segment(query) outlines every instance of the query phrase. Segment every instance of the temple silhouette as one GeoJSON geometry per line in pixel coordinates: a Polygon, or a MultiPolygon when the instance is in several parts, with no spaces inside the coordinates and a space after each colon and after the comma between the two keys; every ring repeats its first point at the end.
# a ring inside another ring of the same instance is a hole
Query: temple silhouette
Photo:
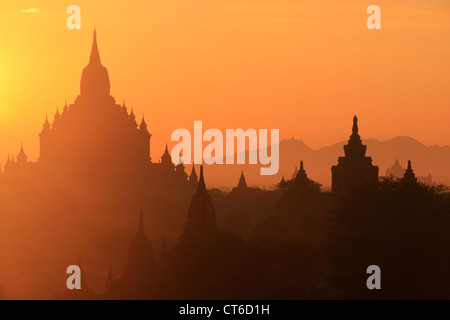
{"type": "Polygon", "coordinates": [[[291,179],[286,181],[283,176],[277,187],[282,190],[291,190],[294,194],[298,195],[316,193],[320,193],[321,189],[321,184],[318,183],[308,178],[304,165],[303,161],[300,161],[300,167],[298,170],[296,165],[295,167],[295,171],[291,179]]]}
{"type": "Polygon", "coordinates": [[[129,248],[126,268],[120,277],[115,280],[110,266],[108,276],[105,283],[105,290],[104,297],[110,299],[132,299],[149,298],[157,296],[160,294],[156,288],[160,288],[165,282],[170,281],[171,271],[176,265],[180,259],[180,252],[192,252],[216,242],[220,236],[220,232],[217,225],[215,209],[210,196],[207,191],[204,179],[203,166],[200,166],[200,174],[197,189],[191,200],[184,229],[175,246],[168,251],[164,238],[163,242],[163,246],[157,263],[150,239],[146,235],[143,216],[143,211],[140,212],[138,230],[129,248]]]}
{"type": "MultiPolygon", "coordinates": [[[[403,177],[406,169],[403,168],[397,158],[394,163],[391,167],[386,170],[385,176],[387,177],[394,178],[398,179],[403,177]]],[[[433,179],[431,173],[430,173],[426,176],[418,176],[416,177],[418,182],[423,183],[428,185],[432,185],[434,184],[433,179]]],[[[408,161],[408,166],[409,168],[411,164],[410,161],[408,161]]]]}
{"type": "Polygon", "coordinates": [[[36,163],[29,162],[22,146],[16,160],[9,156],[4,167],[4,174],[12,174],[38,180],[49,185],[63,186],[72,191],[82,191],[86,193],[93,193],[122,190],[124,188],[150,189],[157,181],[158,188],[165,187],[196,188],[196,173],[192,172],[189,179],[181,162],[175,167],[174,162],[179,159],[172,159],[167,147],[158,163],[151,160],[150,153],[152,136],[143,115],[138,125],[133,109],[129,110],[124,102],[120,106],[110,92],[110,82],[108,70],[102,65],[97,40],[96,30],[94,30],[92,46],[88,64],[82,71],[79,95],[72,104],[65,103],[61,111],[57,108],[52,122],[46,117],[39,137],[40,145],[39,158],[36,163]]]}
{"type": "Polygon", "coordinates": [[[248,187],[245,176],[244,177],[244,172],[242,169],[238,182],[237,186],[232,189],[234,191],[244,191],[248,189],[248,187]]]}
{"type": "MultiPolygon", "coordinates": [[[[262,297],[272,297],[270,287],[266,288],[264,279],[280,279],[280,283],[274,284],[276,289],[283,285],[284,277],[289,279],[299,273],[296,267],[284,271],[268,267],[278,262],[268,260],[264,252],[263,258],[256,256],[254,251],[244,251],[244,256],[239,256],[239,248],[247,244],[235,240],[230,241],[226,234],[220,229],[216,220],[216,210],[210,195],[206,188],[203,166],[201,166],[197,189],[191,200],[187,213],[187,218],[182,233],[171,247],[167,248],[165,238],[157,260],[152,247],[152,243],[146,234],[144,227],[143,212],[140,213],[137,232],[129,247],[126,267],[121,275],[115,279],[110,266],[105,282],[103,299],[182,299],[241,297],[253,297],[259,290],[269,290],[263,293],[262,297]],[[232,256],[236,253],[238,258],[237,269],[233,269],[230,276],[228,270],[231,266],[227,264],[229,256],[222,257],[227,254],[232,256]],[[250,292],[240,288],[240,278],[246,278],[247,285],[251,287],[250,292]],[[263,275],[257,272],[258,268],[265,270],[263,275]],[[245,260],[248,254],[253,255],[251,260],[245,260]],[[254,274],[249,273],[249,267],[254,274]],[[222,290],[215,290],[218,286],[222,290]]],[[[288,197],[283,197],[277,213],[289,227],[283,231],[283,236],[295,238],[299,231],[299,225],[306,223],[301,216],[292,212],[307,210],[315,215],[332,210],[339,201],[339,197],[329,197],[330,193],[320,193],[320,185],[308,178],[302,160],[295,178],[288,180],[283,179],[284,184],[280,183],[279,188],[288,197]]],[[[249,206],[245,201],[252,197],[252,192],[258,194],[264,190],[256,188],[248,188],[243,171],[241,173],[238,184],[227,196],[229,202],[238,201],[240,208],[249,206]]],[[[408,167],[399,181],[406,190],[418,190],[419,185],[409,160],[408,167]]],[[[299,266],[309,261],[300,261],[299,266]]],[[[256,236],[253,241],[260,241],[256,236]]],[[[301,286],[295,290],[302,291],[301,286]]],[[[273,194],[275,191],[265,191],[273,194]]],[[[278,223],[270,220],[271,224],[278,223]]]]}
{"type": "Polygon", "coordinates": [[[144,224],[143,211],[140,212],[138,229],[135,238],[133,239],[129,248],[126,267],[122,275],[118,280],[114,278],[111,265],[109,268],[108,276],[105,285],[105,298],[124,298],[137,297],[148,294],[149,286],[154,280],[156,268],[156,260],[151,241],[146,235],[144,224]]]}
{"type": "Polygon", "coordinates": [[[200,166],[200,175],[196,193],[193,196],[189,207],[187,221],[180,239],[181,244],[189,245],[209,241],[217,235],[218,231],[218,226],[217,226],[215,209],[210,196],[207,192],[204,179],[203,166],[200,166]]]}
{"type": "Polygon", "coordinates": [[[376,185],[378,181],[378,167],[372,164],[372,158],[366,156],[366,151],[367,147],[363,145],[358,132],[358,120],[356,116],[354,116],[353,121],[352,133],[348,142],[344,147],[345,156],[338,159],[338,164],[332,167],[332,192],[342,192],[361,185],[376,185]]]}

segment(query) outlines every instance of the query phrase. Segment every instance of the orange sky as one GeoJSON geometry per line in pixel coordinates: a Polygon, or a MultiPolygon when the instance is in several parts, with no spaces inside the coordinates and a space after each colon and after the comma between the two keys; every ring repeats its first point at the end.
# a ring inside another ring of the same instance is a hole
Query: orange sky
{"type": "Polygon", "coordinates": [[[346,139],[350,133],[352,117],[356,113],[360,120],[360,132],[363,138],[388,139],[398,135],[409,135],[426,144],[450,145],[449,121],[450,117],[450,2],[443,0],[416,1],[301,0],[155,0],[151,1],[95,0],[70,2],[41,0],[31,1],[20,0],[0,2],[0,163],[4,163],[8,153],[18,153],[21,140],[31,160],[36,160],[38,155],[38,135],[47,112],[51,121],[57,105],[62,106],[66,97],[71,103],[79,92],[79,83],[82,69],[88,62],[94,24],[96,24],[102,62],[109,70],[112,93],[120,103],[125,97],[128,106],[133,106],[137,115],[145,114],[152,137],[152,156],[157,162],[172,131],[177,128],[193,129],[193,120],[203,120],[203,128],[279,128],[281,139],[296,136],[315,148],[346,139]],[[371,31],[366,28],[366,7],[372,4],[380,5],[382,15],[382,30],[371,31]],[[68,30],[66,26],[66,9],[71,3],[81,6],[82,30],[68,30]],[[20,12],[31,7],[39,9],[35,14],[20,12]]]}

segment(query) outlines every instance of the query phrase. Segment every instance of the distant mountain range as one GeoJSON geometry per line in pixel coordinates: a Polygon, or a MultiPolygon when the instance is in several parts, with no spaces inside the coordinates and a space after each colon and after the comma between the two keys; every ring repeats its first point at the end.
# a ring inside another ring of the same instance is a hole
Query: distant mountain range
{"type": "MultiPolygon", "coordinates": [[[[331,185],[331,166],[336,164],[338,157],[344,155],[343,147],[348,141],[341,142],[315,150],[307,146],[303,141],[292,138],[287,140],[283,140],[279,143],[280,151],[280,166],[278,174],[273,176],[260,176],[259,171],[260,165],[214,165],[205,167],[205,171],[209,188],[213,186],[227,188],[237,185],[241,170],[243,170],[249,186],[257,186],[269,188],[280,181],[283,175],[286,179],[293,175],[296,165],[299,166],[300,160],[304,161],[305,170],[310,178],[321,183],[324,190],[329,189],[331,185]]],[[[442,183],[450,185],[450,146],[426,146],[411,137],[401,136],[385,141],[380,141],[373,139],[362,140],[367,147],[367,156],[372,157],[374,165],[379,166],[380,176],[384,176],[386,170],[391,166],[397,158],[403,167],[407,167],[407,161],[411,160],[413,169],[417,176],[425,176],[431,173],[434,182],[442,183]]]]}

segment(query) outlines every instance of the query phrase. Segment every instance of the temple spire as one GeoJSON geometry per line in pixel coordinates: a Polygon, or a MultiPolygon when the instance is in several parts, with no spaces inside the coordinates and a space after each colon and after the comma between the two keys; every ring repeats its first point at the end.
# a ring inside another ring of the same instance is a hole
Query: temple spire
{"type": "Polygon", "coordinates": [[[93,38],[93,40],[90,57],[89,64],[101,64],[100,56],[98,47],[97,42],[97,40],[96,31],[94,27],[93,38]]]}
{"type": "Polygon", "coordinates": [[[237,187],[239,189],[246,189],[247,187],[247,185],[243,170],[242,169],[241,173],[237,187]]]}
{"type": "Polygon", "coordinates": [[[356,115],[355,115],[353,119],[353,122],[352,133],[348,142],[348,143],[349,144],[344,146],[345,155],[346,157],[357,158],[361,158],[365,157],[366,147],[366,146],[362,144],[362,141],[360,136],[358,132],[358,119],[356,115]]]}
{"type": "Polygon", "coordinates": [[[193,196],[188,211],[188,217],[180,240],[181,246],[197,246],[210,245],[210,242],[215,239],[219,231],[216,220],[216,216],[215,209],[210,196],[206,190],[204,179],[203,164],[200,167],[200,177],[197,190],[193,196]]]}
{"type": "Polygon", "coordinates": [[[80,87],[80,95],[89,99],[110,96],[110,82],[108,72],[106,68],[101,64],[99,51],[97,41],[96,31],[94,30],[92,46],[88,64],[83,70],[81,78],[80,87]]]}
{"type": "Polygon", "coordinates": [[[203,169],[203,165],[201,165],[200,168],[200,175],[198,184],[197,193],[204,191],[206,191],[206,188],[204,180],[203,169]]]}
{"type": "Polygon", "coordinates": [[[195,165],[192,165],[192,168],[191,173],[189,177],[189,182],[192,187],[193,190],[197,190],[196,189],[198,185],[198,177],[195,170],[195,165]]]}
{"type": "Polygon", "coordinates": [[[305,172],[303,161],[300,161],[300,168],[297,173],[295,178],[296,182],[301,183],[308,183],[309,181],[308,176],[307,178],[306,170],[305,172]]]}
{"type": "Polygon", "coordinates": [[[197,181],[198,178],[195,170],[195,165],[193,165],[192,168],[190,176],[191,181],[193,179],[195,179],[197,181]]]}
{"type": "Polygon", "coordinates": [[[135,115],[132,107],[131,106],[131,111],[129,117],[130,120],[133,126],[137,127],[138,126],[137,124],[135,115]]]}
{"type": "Polygon", "coordinates": [[[21,141],[21,147],[19,152],[17,156],[17,162],[19,163],[26,164],[27,162],[27,157],[24,151],[23,144],[21,141]]]}
{"type": "Polygon", "coordinates": [[[125,99],[124,99],[121,107],[121,111],[126,114],[127,117],[128,115],[127,108],[125,103],[125,99]]]}
{"type": "Polygon", "coordinates": [[[356,115],[355,115],[353,119],[353,124],[352,133],[354,134],[358,134],[358,119],[356,115]]]}
{"type": "Polygon", "coordinates": [[[50,124],[48,120],[48,116],[46,113],[46,117],[43,125],[43,130],[41,131],[45,131],[50,129],[50,124]]]}
{"type": "Polygon", "coordinates": [[[147,129],[147,125],[145,121],[144,115],[142,115],[142,120],[140,124],[140,130],[145,130],[147,129]]]}
{"type": "Polygon", "coordinates": [[[168,144],[166,143],[165,151],[164,152],[161,158],[161,162],[163,166],[171,171],[174,169],[174,166],[171,155],[170,154],[168,148],[168,144]]]}
{"type": "Polygon", "coordinates": [[[407,169],[406,169],[402,180],[404,184],[408,184],[411,185],[416,183],[417,182],[417,178],[415,176],[414,172],[412,168],[411,162],[412,161],[408,160],[408,164],[407,169]]]}
{"type": "Polygon", "coordinates": [[[56,123],[61,119],[61,115],[59,111],[59,107],[57,105],[57,109],[54,116],[53,125],[55,125],[55,123],[56,123]]]}

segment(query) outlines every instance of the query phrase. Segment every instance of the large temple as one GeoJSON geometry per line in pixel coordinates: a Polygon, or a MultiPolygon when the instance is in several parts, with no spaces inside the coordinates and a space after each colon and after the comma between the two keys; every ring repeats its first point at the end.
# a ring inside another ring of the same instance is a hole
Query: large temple
{"type": "Polygon", "coordinates": [[[193,181],[189,184],[184,166],[181,162],[176,168],[167,148],[159,162],[152,162],[150,155],[150,145],[151,135],[144,117],[137,123],[133,109],[129,111],[125,104],[119,105],[110,92],[110,82],[108,70],[102,65],[98,47],[96,31],[94,29],[93,40],[89,62],[82,72],[80,86],[80,93],[72,104],[65,104],[62,110],[57,109],[52,122],[46,117],[40,135],[40,155],[37,163],[28,162],[22,146],[16,161],[8,156],[4,172],[30,177],[51,185],[60,185],[72,190],[85,190],[89,192],[103,190],[107,187],[113,190],[126,186],[146,187],[156,181],[168,184],[172,183],[192,185],[193,181]]]}
{"type": "Polygon", "coordinates": [[[345,157],[338,157],[338,164],[332,167],[332,191],[338,193],[363,185],[376,185],[378,181],[378,177],[379,167],[372,164],[372,158],[366,156],[366,152],[367,146],[363,144],[358,132],[358,119],[354,115],[352,133],[348,142],[344,147],[345,157]]]}

